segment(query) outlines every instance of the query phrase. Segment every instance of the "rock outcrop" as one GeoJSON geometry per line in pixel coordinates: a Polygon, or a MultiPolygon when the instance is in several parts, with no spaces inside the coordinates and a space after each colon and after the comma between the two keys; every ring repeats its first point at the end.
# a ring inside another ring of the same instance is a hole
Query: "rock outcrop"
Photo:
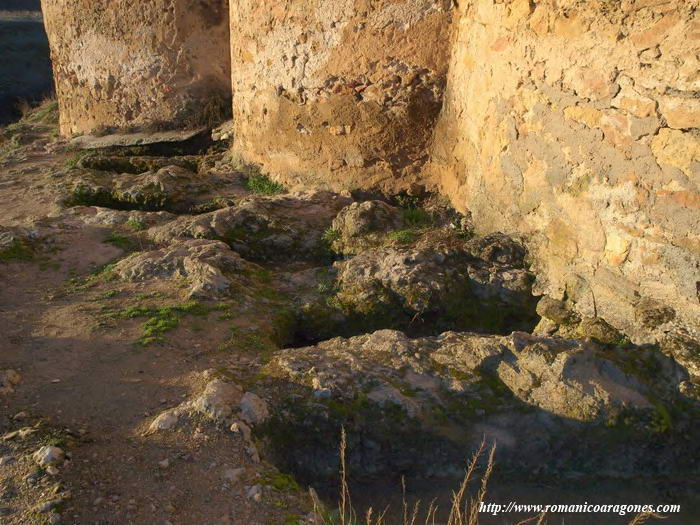
{"type": "Polygon", "coordinates": [[[183,0],[158,0],[145,3],[128,1],[43,0],[42,4],[51,50],[54,78],[60,109],[60,129],[63,134],[86,133],[105,128],[150,127],[194,127],[226,110],[230,100],[230,75],[228,9],[228,0],[202,0],[195,2],[183,0]]]}
{"type": "Polygon", "coordinates": [[[231,2],[232,68],[233,79],[235,135],[234,150],[247,161],[261,164],[263,169],[288,182],[308,184],[335,189],[363,186],[407,187],[426,158],[426,150],[435,120],[440,110],[449,56],[449,38],[452,7],[452,0],[396,0],[373,2],[362,0],[286,0],[272,6],[251,0],[231,2]]]}
{"type": "Polygon", "coordinates": [[[230,291],[233,279],[244,280],[243,274],[252,271],[252,265],[244,261],[223,242],[193,239],[188,239],[172,247],[146,252],[139,252],[116,263],[113,269],[114,274],[124,279],[135,281],[159,279],[186,279],[188,286],[187,298],[201,298],[210,299],[223,296],[230,291]],[[237,277],[227,277],[226,273],[235,275],[237,277]]]}
{"type": "Polygon", "coordinates": [[[460,3],[446,98],[433,149],[432,166],[442,190],[460,210],[469,209],[479,232],[501,231],[526,236],[538,278],[537,292],[568,301],[581,316],[601,317],[639,342],[662,341],[667,333],[677,331],[696,339],[700,336],[700,110],[697,75],[700,26],[696,2],[635,2],[581,1],[480,0],[460,3]]]}
{"type": "Polygon", "coordinates": [[[336,475],[337,452],[328,440],[344,426],[352,436],[348,451],[349,466],[355,474],[374,475],[390,472],[417,472],[433,476],[461,476],[461,462],[484,437],[499,445],[499,468],[523,474],[624,477],[697,470],[696,443],[684,432],[693,432],[692,413],[698,403],[678,391],[688,374],[671,360],[652,350],[632,347],[606,347],[575,340],[543,338],[517,332],[505,337],[449,332],[433,337],[410,339],[400,332],[384,330],[348,339],[336,338],[312,347],[284,350],[276,353],[259,378],[256,388],[272,402],[270,419],[257,428],[271,452],[294,471],[311,478],[336,475]]]}
{"type": "MultiPolygon", "coordinates": [[[[337,335],[349,336],[384,328],[400,329],[412,334],[433,334],[448,330],[470,330],[491,333],[510,333],[514,330],[531,330],[536,323],[536,298],[532,296],[533,275],[524,267],[522,247],[506,236],[494,235],[467,241],[445,228],[427,229],[412,243],[398,244],[392,240],[392,232],[384,232],[384,243],[367,247],[355,256],[335,262],[332,267],[306,270],[290,276],[287,291],[295,300],[298,319],[297,336],[301,341],[318,341],[337,335]],[[504,256],[509,251],[514,257],[504,256]]],[[[340,212],[334,224],[344,223],[358,206],[354,204],[340,212]]],[[[372,239],[379,232],[368,232],[372,239]]],[[[389,211],[389,207],[378,209],[389,211]]]]}
{"type": "Polygon", "coordinates": [[[325,191],[315,191],[296,194],[271,196],[257,195],[246,197],[234,206],[196,216],[183,216],[172,222],[149,230],[150,237],[157,243],[168,243],[177,239],[196,238],[223,240],[245,257],[255,259],[269,259],[276,260],[323,257],[327,249],[323,234],[339,211],[352,201],[349,197],[325,191]]]}

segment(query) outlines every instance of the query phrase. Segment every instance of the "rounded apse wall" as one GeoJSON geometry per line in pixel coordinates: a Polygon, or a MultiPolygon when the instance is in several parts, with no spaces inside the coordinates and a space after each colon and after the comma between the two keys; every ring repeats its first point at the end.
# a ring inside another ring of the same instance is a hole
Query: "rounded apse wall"
{"type": "Polygon", "coordinates": [[[228,0],[151,0],[144,2],[129,0],[43,0],[42,4],[51,50],[56,90],[60,108],[60,127],[62,134],[87,133],[103,129],[147,129],[188,128],[207,123],[230,111],[230,70],[228,0]]]}
{"type": "Polygon", "coordinates": [[[337,189],[364,188],[395,189],[414,180],[426,158],[426,148],[441,107],[449,56],[453,0],[284,0],[270,5],[253,0],[231,1],[232,64],[235,134],[234,153],[246,161],[260,164],[263,170],[288,183],[297,183],[337,189]]]}

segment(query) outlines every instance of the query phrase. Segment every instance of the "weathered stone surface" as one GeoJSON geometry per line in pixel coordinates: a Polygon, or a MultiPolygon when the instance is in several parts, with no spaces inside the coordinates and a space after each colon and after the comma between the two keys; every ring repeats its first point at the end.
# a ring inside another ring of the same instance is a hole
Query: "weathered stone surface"
{"type": "Polygon", "coordinates": [[[470,210],[477,231],[524,234],[538,279],[535,292],[564,300],[582,317],[601,318],[637,342],[660,342],[669,332],[686,331],[690,337],[700,341],[700,303],[697,292],[700,281],[700,175],[697,100],[698,45],[696,4],[677,0],[663,3],[622,1],[614,10],[605,1],[478,1],[460,3],[455,15],[456,32],[444,105],[433,144],[431,170],[436,182],[459,210],[470,210]],[[675,315],[656,325],[645,323],[637,308],[648,299],[674,310],[675,315]]]}
{"type": "Polygon", "coordinates": [[[157,144],[185,142],[205,132],[207,128],[200,128],[193,130],[187,130],[165,131],[146,133],[132,133],[112,134],[103,136],[85,135],[79,136],[71,140],[72,145],[85,150],[95,150],[118,147],[128,147],[157,144]]]}
{"type": "Polygon", "coordinates": [[[48,446],[43,446],[32,455],[33,460],[40,466],[44,467],[61,463],[64,460],[65,454],[63,450],[57,447],[46,445],[48,446]]]}
{"type": "Polygon", "coordinates": [[[94,206],[77,206],[64,210],[62,216],[68,219],[77,220],[85,224],[105,226],[126,225],[135,225],[139,227],[147,228],[174,220],[177,216],[168,212],[147,212],[136,210],[116,210],[94,206]]]}
{"type": "Polygon", "coordinates": [[[254,265],[246,262],[223,242],[200,239],[188,239],[167,248],[145,252],[140,252],[119,261],[113,268],[113,273],[121,278],[136,281],[159,279],[188,279],[188,297],[212,299],[226,295],[230,288],[233,280],[245,280],[245,273],[251,271],[254,265]]]}
{"type": "Polygon", "coordinates": [[[200,174],[197,159],[191,156],[177,157],[116,157],[105,155],[89,155],[79,160],[74,168],[69,170],[56,187],[62,201],[66,206],[97,206],[119,210],[125,210],[191,212],[208,211],[228,206],[236,198],[248,193],[244,186],[244,176],[237,172],[220,173],[205,168],[200,174]]]}
{"type": "Polygon", "coordinates": [[[167,166],[155,172],[147,172],[136,175],[122,174],[116,177],[116,173],[92,170],[82,170],[72,173],[70,195],[66,200],[67,205],[95,205],[120,209],[137,209],[149,211],[161,210],[177,206],[179,200],[186,200],[189,196],[187,190],[192,190],[195,186],[206,187],[206,182],[202,180],[198,181],[196,175],[186,169],[176,166],[167,166]]]}
{"type": "Polygon", "coordinates": [[[200,412],[214,420],[220,422],[226,422],[232,417],[234,408],[238,403],[242,394],[240,389],[237,385],[217,378],[215,378],[207,383],[202,393],[192,400],[189,406],[196,411],[200,412]]]}
{"type": "Polygon", "coordinates": [[[688,413],[671,408],[684,396],[678,392],[688,373],[657,351],[633,347],[610,349],[576,340],[542,338],[522,333],[502,337],[450,332],[434,337],[411,339],[400,332],[385,330],[349,339],[336,338],[311,347],[279,351],[266,368],[258,388],[274,391],[271,420],[258,429],[277,453],[296,470],[309,475],[331,475],[335,459],[326,438],[342,425],[352,430],[348,456],[353,471],[371,475],[398,468],[437,475],[460,475],[458,469],[450,468],[450,458],[464,455],[484,437],[498,443],[500,468],[518,467],[521,474],[531,470],[556,474],[630,476],[679,468],[698,469],[697,463],[685,464],[687,441],[680,435],[693,427],[688,413]],[[663,439],[668,447],[656,448],[656,439],[663,439]]]}
{"type": "Polygon", "coordinates": [[[105,127],[110,128],[174,126],[195,127],[229,104],[230,96],[230,71],[228,5],[227,0],[207,0],[194,3],[182,0],[160,0],[136,5],[130,1],[43,0],[42,5],[52,56],[54,78],[60,107],[60,126],[62,134],[87,133],[105,127]]]}
{"type": "Polygon", "coordinates": [[[244,392],[236,383],[221,377],[215,370],[206,370],[194,375],[193,379],[196,384],[194,395],[177,406],[166,410],[160,413],[153,419],[145,430],[146,435],[158,432],[173,430],[179,425],[192,420],[192,416],[204,416],[219,424],[225,424],[230,426],[232,431],[243,431],[246,441],[250,440],[250,429],[243,422],[236,420],[239,415],[245,420],[256,424],[262,424],[268,417],[267,406],[265,402],[255,394],[250,392],[244,392]],[[240,414],[235,410],[240,407],[240,414]]]}
{"type": "Polygon", "coordinates": [[[178,423],[182,414],[183,410],[179,408],[175,408],[162,412],[153,420],[149,426],[149,433],[170,430],[175,427],[178,423]]]}
{"type": "Polygon", "coordinates": [[[362,0],[284,0],[273,7],[253,0],[231,2],[232,62],[235,134],[234,151],[284,180],[336,189],[380,185],[385,188],[408,187],[424,159],[433,124],[440,110],[449,53],[449,41],[452,0],[383,0],[375,3],[362,0]]]}
{"type": "Polygon", "coordinates": [[[571,311],[564,302],[544,296],[537,305],[537,313],[543,318],[532,333],[543,336],[556,336],[566,338],[578,338],[586,340],[591,339],[604,344],[620,344],[625,340],[623,335],[603,319],[598,317],[581,317],[575,312],[571,311]]]}
{"type": "Polygon", "coordinates": [[[417,244],[410,246],[391,245],[368,249],[349,259],[336,262],[330,272],[306,271],[297,276],[299,289],[291,293],[298,298],[300,323],[299,334],[303,339],[315,341],[337,334],[350,335],[381,328],[403,329],[416,333],[433,333],[450,329],[483,331],[491,333],[509,333],[514,330],[531,330],[535,323],[535,299],[532,295],[533,276],[523,265],[524,249],[503,235],[493,235],[468,241],[440,230],[428,230],[417,244]]]}
{"type": "Polygon", "coordinates": [[[157,242],[169,243],[178,238],[201,238],[223,240],[244,257],[263,259],[303,258],[323,256],[327,247],[323,234],[330,226],[333,219],[341,209],[350,203],[351,198],[325,191],[316,191],[289,195],[267,196],[256,195],[241,200],[236,206],[193,217],[181,217],[171,223],[150,229],[148,234],[157,242]]]}
{"type": "Polygon", "coordinates": [[[258,396],[250,392],[246,392],[242,397],[239,404],[241,413],[241,418],[245,421],[251,424],[259,424],[264,422],[269,416],[267,404],[258,396]]]}
{"type": "Polygon", "coordinates": [[[674,358],[677,362],[688,370],[695,385],[696,389],[700,388],[700,344],[691,338],[686,334],[678,333],[667,336],[661,343],[661,349],[668,355],[674,358]]]}
{"type": "Polygon", "coordinates": [[[332,246],[335,251],[346,254],[352,254],[372,246],[373,242],[380,241],[388,232],[401,229],[405,224],[400,210],[382,201],[365,201],[352,203],[341,211],[333,221],[332,228],[333,236],[337,236],[337,239],[333,239],[332,246]]]}

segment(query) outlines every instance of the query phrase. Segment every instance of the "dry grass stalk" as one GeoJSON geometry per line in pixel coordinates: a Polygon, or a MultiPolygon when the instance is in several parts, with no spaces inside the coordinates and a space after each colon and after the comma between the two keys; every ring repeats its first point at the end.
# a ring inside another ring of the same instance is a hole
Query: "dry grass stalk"
{"type": "MultiPolygon", "coordinates": [[[[475,475],[479,462],[486,450],[486,444],[483,440],[470,461],[458,490],[452,493],[452,500],[449,517],[446,525],[478,525],[480,504],[485,500],[489,481],[495,464],[495,444],[490,448],[485,471],[481,477],[479,489],[474,498],[467,499],[467,490],[475,475]]],[[[347,466],[346,462],[347,440],[345,430],[342,428],[340,448],[340,472],[341,478],[339,522],[332,519],[322,518],[323,508],[317,496],[312,492],[315,513],[320,519],[317,525],[358,525],[357,515],[352,506],[349,486],[347,480],[347,466]]],[[[405,479],[402,478],[403,510],[401,525],[416,525],[420,519],[420,501],[416,502],[409,512],[409,506],[406,500],[406,490],[405,479]]],[[[375,515],[374,509],[370,507],[365,514],[364,525],[390,525],[385,521],[388,507],[381,514],[375,515]]],[[[428,506],[422,524],[427,525],[437,525],[436,516],[438,508],[433,499],[428,506]]],[[[635,517],[628,525],[642,525],[651,518],[664,519],[661,515],[653,513],[642,513],[635,517]]],[[[546,513],[544,512],[536,516],[520,521],[516,525],[544,525],[546,521],[546,513]]]]}
{"type": "Polygon", "coordinates": [[[667,519],[663,516],[655,513],[641,513],[634,518],[630,525],[640,525],[646,522],[651,518],[660,519],[667,519]]]}

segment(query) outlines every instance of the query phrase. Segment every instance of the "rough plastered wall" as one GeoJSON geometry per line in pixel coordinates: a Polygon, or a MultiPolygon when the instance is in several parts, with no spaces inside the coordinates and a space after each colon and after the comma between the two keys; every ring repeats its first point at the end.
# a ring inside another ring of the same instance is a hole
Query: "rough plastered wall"
{"type": "Polygon", "coordinates": [[[700,16],[698,0],[540,0],[475,0],[461,2],[444,110],[436,133],[431,171],[459,208],[471,210],[476,226],[483,231],[500,230],[526,237],[539,273],[539,290],[556,298],[566,298],[581,314],[599,315],[640,342],[663,340],[667,334],[685,330],[697,340],[700,333],[700,16]]]}
{"type": "Polygon", "coordinates": [[[232,48],[235,136],[234,152],[247,161],[260,164],[264,170],[287,182],[336,188],[379,187],[386,189],[410,185],[426,157],[426,150],[442,100],[449,54],[452,0],[282,0],[272,4],[255,0],[240,0],[231,3],[232,48]]]}
{"type": "Polygon", "coordinates": [[[161,125],[180,126],[197,125],[225,104],[230,105],[230,78],[228,0],[151,0],[144,2],[132,0],[42,0],[46,28],[50,43],[56,88],[60,109],[60,127],[63,134],[82,133],[105,127],[157,126],[161,125]]]}

